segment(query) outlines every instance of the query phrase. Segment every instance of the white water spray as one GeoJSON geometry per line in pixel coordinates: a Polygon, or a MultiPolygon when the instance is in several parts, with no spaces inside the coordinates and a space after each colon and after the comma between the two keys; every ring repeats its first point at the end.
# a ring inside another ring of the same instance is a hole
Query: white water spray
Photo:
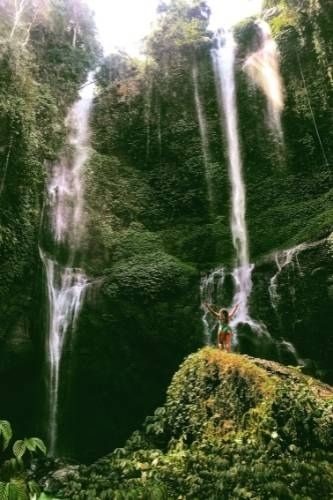
{"type": "Polygon", "coordinates": [[[65,265],[59,264],[55,259],[49,258],[41,248],[40,253],[46,272],[49,306],[49,318],[47,342],[49,421],[48,431],[49,451],[52,456],[56,455],[58,445],[59,405],[61,386],[61,368],[64,352],[71,349],[77,321],[88,283],[88,279],[82,270],[73,266],[80,248],[84,222],[84,184],[83,180],[84,166],[89,157],[89,116],[94,94],[93,75],[90,74],[87,82],[82,88],[79,99],[72,107],[66,120],[66,125],[69,130],[69,145],[71,150],[63,153],[61,159],[51,170],[48,188],[51,224],[53,236],[56,246],[60,244],[66,245],[69,257],[65,265]]]}
{"type": "Polygon", "coordinates": [[[276,133],[279,140],[283,140],[283,135],[281,123],[281,115],[284,105],[283,85],[280,70],[279,54],[276,42],[274,41],[269,24],[262,20],[257,20],[256,25],[259,32],[260,42],[259,49],[248,56],[244,64],[244,69],[252,81],[262,90],[266,97],[267,101],[267,107],[269,120],[269,124],[276,133]]]}

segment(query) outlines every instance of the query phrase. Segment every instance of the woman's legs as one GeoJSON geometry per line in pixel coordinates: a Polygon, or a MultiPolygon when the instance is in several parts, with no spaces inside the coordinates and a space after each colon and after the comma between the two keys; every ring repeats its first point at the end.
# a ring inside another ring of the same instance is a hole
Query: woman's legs
{"type": "Polygon", "coordinates": [[[225,333],[223,337],[223,349],[228,352],[231,352],[231,334],[229,333],[225,333]]]}

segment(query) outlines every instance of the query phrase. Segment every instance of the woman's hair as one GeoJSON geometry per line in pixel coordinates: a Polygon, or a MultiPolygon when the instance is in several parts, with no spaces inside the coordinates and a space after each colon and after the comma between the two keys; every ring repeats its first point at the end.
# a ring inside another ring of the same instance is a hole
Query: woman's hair
{"type": "Polygon", "coordinates": [[[219,313],[220,313],[225,321],[228,321],[229,319],[229,314],[227,309],[221,308],[223,309],[220,309],[219,313]]]}

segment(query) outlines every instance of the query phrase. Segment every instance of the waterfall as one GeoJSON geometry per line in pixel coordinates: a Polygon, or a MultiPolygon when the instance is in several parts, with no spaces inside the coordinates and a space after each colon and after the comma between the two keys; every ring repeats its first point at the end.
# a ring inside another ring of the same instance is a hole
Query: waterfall
{"type": "Polygon", "coordinates": [[[239,304],[239,308],[233,323],[245,322],[249,321],[248,308],[248,299],[252,287],[251,274],[252,268],[249,261],[249,257],[246,220],[245,216],[246,208],[246,200],[238,131],[238,122],[236,102],[235,73],[235,57],[236,45],[232,31],[219,29],[215,39],[215,47],[212,51],[213,62],[217,87],[217,91],[221,113],[224,118],[224,124],[227,146],[229,175],[231,186],[231,226],[233,243],[236,253],[236,265],[233,272],[236,288],[234,299],[234,304],[239,304]]]}
{"type": "Polygon", "coordinates": [[[283,140],[283,135],[281,123],[281,115],[284,105],[283,85],[280,72],[279,55],[277,45],[273,38],[269,24],[262,20],[258,20],[256,24],[259,36],[259,49],[248,56],[243,66],[249,77],[265,94],[267,101],[267,108],[269,120],[269,124],[276,133],[279,140],[283,140]]]}
{"type": "Polygon", "coordinates": [[[55,254],[60,245],[66,248],[68,256],[66,263],[57,262],[56,257],[52,258],[40,247],[40,255],[45,268],[46,275],[49,306],[49,314],[48,331],[46,344],[47,356],[48,410],[48,433],[49,451],[52,456],[56,455],[58,444],[59,406],[62,384],[61,371],[64,352],[71,351],[77,321],[88,284],[88,279],[83,270],[74,266],[79,259],[80,248],[84,229],[84,166],[89,157],[89,118],[94,94],[93,77],[91,72],[86,83],[81,89],[79,98],[72,107],[66,119],[65,124],[69,132],[68,139],[68,146],[63,153],[60,160],[50,170],[48,186],[48,218],[50,222],[55,254]]]}
{"type": "Polygon", "coordinates": [[[52,207],[52,228],[54,236],[56,242],[66,242],[73,254],[79,245],[84,225],[83,196],[84,188],[82,176],[82,169],[89,156],[89,114],[92,103],[94,90],[93,79],[93,73],[90,73],[87,82],[81,89],[79,100],[75,102],[66,119],[65,125],[69,132],[68,142],[72,152],[71,156],[64,154],[61,160],[53,166],[48,187],[49,200],[52,207]]]}
{"type": "Polygon", "coordinates": [[[48,366],[49,418],[49,450],[51,455],[55,455],[57,440],[59,395],[60,383],[60,373],[62,357],[64,350],[70,350],[73,339],[69,334],[74,334],[78,317],[81,307],[88,281],[82,270],[68,267],[63,267],[53,260],[47,257],[41,249],[40,252],[41,258],[45,267],[46,272],[49,306],[49,318],[47,344],[48,366]]]}
{"type": "Polygon", "coordinates": [[[204,164],[205,170],[205,176],[207,189],[207,193],[210,212],[211,214],[214,210],[214,206],[213,191],[212,179],[210,167],[211,161],[209,148],[208,129],[207,122],[199,91],[198,72],[198,68],[196,64],[194,64],[192,69],[192,73],[194,92],[194,97],[195,105],[199,127],[202,150],[204,164]]]}

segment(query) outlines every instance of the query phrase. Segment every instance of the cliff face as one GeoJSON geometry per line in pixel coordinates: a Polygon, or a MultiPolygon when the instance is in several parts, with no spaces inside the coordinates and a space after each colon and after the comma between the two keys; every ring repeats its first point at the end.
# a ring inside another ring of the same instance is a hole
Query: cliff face
{"type": "Polygon", "coordinates": [[[175,375],[169,388],[165,405],[157,409],[152,417],[148,417],[142,430],[133,434],[124,447],[88,467],[75,467],[50,476],[46,481],[48,491],[63,498],[91,499],[104,497],[135,498],[145,494],[147,498],[253,498],[329,498],[332,493],[332,453],[333,435],[332,404],[333,388],[300,374],[297,370],[284,367],[276,363],[234,354],[227,354],[213,348],[206,348],[188,357],[175,375]]]}
{"type": "MultiPolygon", "coordinates": [[[[200,274],[225,265],[230,270],[234,259],[229,226],[230,190],[225,153],[225,139],[220,120],[211,58],[212,34],[207,31],[207,12],[202,5],[186,5],[175,0],[162,14],[159,28],[148,40],[149,63],[145,64],[118,53],[104,60],[97,75],[98,90],[92,117],[92,158],[87,166],[85,182],[88,229],[81,253],[85,255],[84,267],[93,283],[80,316],[64,414],[68,417],[61,430],[69,452],[91,460],[121,443],[152,409],[163,402],[163,393],[182,358],[202,344],[199,285],[200,274]],[[196,87],[207,129],[206,158],[202,148],[196,97],[196,87]],[[208,165],[211,186],[209,190],[205,161],[208,165]],[[98,425],[89,425],[96,418],[98,425]]],[[[266,5],[279,7],[269,19],[281,56],[280,66],[284,83],[285,107],[282,117],[284,140],[280,145],[267,125],[266,100],[259,89],[251,85],[242,67],[249,52],[258,45],[258,35],[252,20],[237,27],[237,69],[239,125],[247,195],[247,214],[254,287],[250,301],[251,317],[264,321],[273,337],[292,341],[309,371],[332,382],[331,367],[332,280],[331,247],[328,242],[286,254],[282,250],[324,239],[332,232],[332,81],[331,52],[332,7],[326,2],[270,2],[266,5]],[[272,253],[280,249],[277,265],[272,253]]],[[[1,119],[1,251],[0,316],[1,368],[6,384],[8,415],[18,429],[24,407],[34,423],[33,401],[43,399],[37,381],[41,379],[46,309],[43,280],[38,255],[38,235],[47,162],[53,162],[65,140],[63,119],[96,55],[93,30],[82,10],[80,43],[73,45],[72,2],[59,2],[50,23],[42,17],[31,29],[29,43],[20,51],[25,32],[2,46],[0,91],[1,119]],[[15,393],[23,379],[27,381],[25,403],[19,408],[10,395],[15,393]]],[[[256,352],[247,333],[239,335],[246,353],[256,352]]],[[[282,356],[287,364],[292,360],[288,348],[282,356]]],[[[11,26],[3,25],[1,30],[8,39],[11,26]]],[[[231,296],[228,290],[221,300],[231,296]]]]}
{"type": "MultiPolygon", "coordinates": [[[[333,319],[332,312],[332,279],[333,271],[332,248],[332,236],[326,239],[294,247],[283,252],[277,252],[258,262],[253,273],[254,290],[251,299],[251,305],[257,316],[264,321],[272,335],[276,338],[280,337],[291,342],[298,349],[296,355],[300,364],[304,365],[309,372],[332,383],[333,377],[331,362],[333,351],[332,339],[330,333],[333,319]]],[[[284,360],[287,364],[292,361],[292,354],[285,344],[284,360]]]]}
{"type": "MultiPolygon", "coordinates": [[[[200,273],[222,266],[231,269],[234,254],[229,228],[230,190],[225,153],[225,139],[220,120],[210,51],[211,43],[205,12],[175,2],[162,15],[160,27],[148,41],[149,62],[145,65],[123,54],[114,54],[105,60],[97,76],[99,89],[92,117],[92,145],[94,150],[86,175],[87,236],[84,245],[85,269],[98,282],[88,297],[79,322],[70,386],[72,396],[68,399],[66,413],[71,416],[62,431],[69,450],[89,460],[119,444],[163,398],[163,392],[183,356],[197,348],[202,342],[199,289],[200,273]],[[196,104],[196,84],[206,122],[211,189],[209,193],[196,104]],[[88,425],[97,414],[99,427],[88,425]],[[85,444],[80,438],[85,428],[87,437],[85,444]]],[[[291,6],[284,2],[269,20],[281,54],[280,66],[284,83],[285,107],[282,117],[284,140],[279,144],[268,125],[266,101],[260,90],[251,85],[243,69],[246,58],[258,42],[258,34],[252,20],[236,29],[238,45],[237,69],[239,125],[247,193],[247,213],[251,259],[256,265],[253,276],[254,286],[250,304],[252,318],[264,321],[279,346],[280,352],[262,349],[262,355],[293,363],[297,356],[312,374],[331,380],[330,355],[331,297],[330,293],[331,259],[327,246],[299,253],[284,266],[276,279],[276,304],[270,293],[271,280],[278,270],[271,253],[324,238],[332,231],[331,122],[330,103],[332,99],[329,32],[330,28],[326,7],[303,3],[291,6]],[[290,341],[298,353],[290,352],[290,341]]],[[[245,331],[239,335],[242,351],[254,354],[260,351],[259,341],[245,331]]],[[[221,298],[223,304],[230,295],[230,289],[221,298]]]]}
{"type": "MultiPolygon", "coordinates": [[[[99,90],[92,119],[94,153],[87,172],[86,199],[90,221],[86,245],[86,264],[91,274],[102,281],[83,311],[79,328],[78,373],[76,387],[81,379],[87,380],[87,387],[105,386],[105,399],[95,395],[87,407],[105,407],[105,423],[115,415],[124,425],[123,435],[138,424],[148,410],[160,402],[163,388],[182,357],[202,342],[199,306],[199,274],[222,266],[231,269],[234,253],[231,241],[229,223],[230,192],[225,153],[224,133],[220,124],[205,12],[175,3],[163,13],[159,30],[148,41],[149,63],[145,66],[121,53],[107,58],[98,75],[99,90]],[[209,194],[196,105],[196,84],[207,126],[209,165],[212,189],[209,194]],[[127,370],[120,369],[116,352],[126,359],[127,370]],[[102,360],[103,371],[95,362],[97,354],[102,360]],[[132,416],[130,427],[126,424],[129,408],[132,416]],[[115,409],[111,401],[119,401],[115,409]]],[[[279,346],[279,352],[263,348],[262,355],[294,363],[296,357],[313,373],[332,381],[330,358],[332,351],[330,334],[331,314],[331,257],[327,244],[306,251],[296,250],[291,259],[282,253],[274,264],[274,252],[325,238],[332,230],[332,207],[331,136],[333,128],[330,104],[332,99],[328,7],[303,2],[297,5],[277,2],[279,8],[269,20],[281,55],[280,67],[284,83],[285,107],[282,117],[283,141],[279,143],[269,127],[266,101],[260,90],[251,84],[243,69],[246,58],[258,42],[258,34],[252,20],[236,29],[238,47],[237,69],[239,125],[247,193],[247,213],[251,259],[256,264],[253,276],[254,286],[250,304],[252,318],[263,321],[279,346]],[[277,272],[276,287],[271,289],[271,280],[277,272]],[[290,341],[298,352],[291,351],[290,341]]],[[[260,352],[259,341],[245,331],[239,335],[242,351],[254,354],[260,352]]],[[[109,447],[120,442],[119,422],[109,433],[109,447]]],[[[76,404],[79,409],[95,390],[78,392],[76,404]]],[[[99,442],[105,424],[91,431],[91,442],[99,442]]],[[[224,304],[231,291],[226,289],[221,299],[224,304]]],[[[82,421],[84,428],[91,417],[89,411],[82,421]]]]}

